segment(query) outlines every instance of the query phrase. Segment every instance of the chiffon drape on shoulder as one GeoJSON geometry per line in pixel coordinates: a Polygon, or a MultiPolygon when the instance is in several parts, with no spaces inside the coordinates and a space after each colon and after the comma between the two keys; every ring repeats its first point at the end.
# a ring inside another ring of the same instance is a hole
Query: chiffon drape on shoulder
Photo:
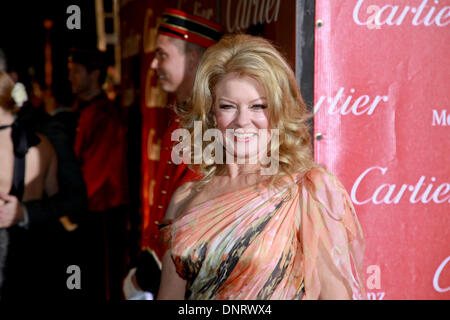
{"type": "Polygon", "coordinates": [[[286,178],[282,187],[268,188],[265,182],[224,194],[214,199],[206,201],[186,211],[170,224],[162,229],[162,241],[170,252],[178,274],[187,281],[186,299],[318,299],[322,290],[318,272],[317,263],[319,253],[327,255],[343,281],[356,298],[364,296],[363,261],[364,244],[362,231],[352,203],[345,189],[335,176],[322,168],[313,168],[305,174],[296,177],[294,186],[292,179],[286,178]]]}

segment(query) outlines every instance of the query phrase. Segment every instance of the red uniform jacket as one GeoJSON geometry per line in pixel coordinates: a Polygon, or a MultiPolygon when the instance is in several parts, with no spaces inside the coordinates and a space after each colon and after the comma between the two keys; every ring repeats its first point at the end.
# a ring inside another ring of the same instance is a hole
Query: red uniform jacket
{"type": "Polygon", "coordinates": [[[171,141],[172,132],[180,127],[178,116],[173,116],[173,120],[164,134],[161,143],[160,158],[157,169],[153,197],[153,205],[149,207],[150,222],[145,230],[143,230],[142,249],[144,250],[149,248],[155,251],[159,258],[162,258],[163,253],[163,249],[159,241],[159,230],[157,224],[164,216],[172,196],[176,189],[186,182],[198,180],[202,177],[190,169],[187,165],[182,163],[178,165],[173,164],[171,158],[172,148],[179,142],[171,141]]]}
{"type": "Polygon", "coordinates": [[[90,101],[88,105],[81,110],[78,125],[74,146],[76,155],[79,161],[82,173],[87,187],[88,207],[89,211],[101,211],[127,203],[126,146],[126,138],[125,127],[122,123],[118,109],[106,96],[102,94],[90,101]]]}

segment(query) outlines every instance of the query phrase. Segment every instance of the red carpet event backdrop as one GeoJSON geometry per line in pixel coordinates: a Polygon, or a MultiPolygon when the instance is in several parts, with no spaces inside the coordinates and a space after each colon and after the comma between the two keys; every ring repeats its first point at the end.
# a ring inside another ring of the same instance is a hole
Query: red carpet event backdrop
{"type": "Polygon", "coordinates": [[[337,175],[346,187],[356,208],[366,239],[365,264],[369,299],[450,299],[450,237],[449,228],[450,206],[450,84],[450,0],[353,0],[349,1],[316,1],[315,60],[315,159],[337,175]]]}
{"type": "MultiPolygon", "coordinates": [[[[450,70],[450,0],[350,0],[340,1],[316,0],[314,99],[314,144],[315,159],[337,175],[351,195],[363,229],[366,241],[366,283],[369,299],[450,299],[450,246],[449,225],[450,203],[450,103],[449,92],[450,70]]],[[[125,104],[133,104],[135,97],[141,97],[142,127],[142,172],[141,183],[142,247],[158,251],[158,229],[155,223],[162,217],[154,208],[157,189],[156,172],[162,135],[168,126],[167,97],[158,87],[155,74],[149,68],[152,59],[159,16],[166,7],[177,8],[222,24],[227,32],[250,32],[261,35],[273,41],[287,57],[293,68],[301,57],[295,37],[299,34],[298,6],[304,1],[288,0],[171,0],[166,1],[136,0],[121,2],[123,87],[125,104]]]]}

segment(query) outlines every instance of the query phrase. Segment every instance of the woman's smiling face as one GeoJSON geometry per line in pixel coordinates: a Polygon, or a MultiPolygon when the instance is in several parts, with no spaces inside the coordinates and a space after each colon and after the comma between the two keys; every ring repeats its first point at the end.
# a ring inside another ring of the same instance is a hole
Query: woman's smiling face
{"type": "MultiPolygon", "coordinates": [[[[258,147],[260,143],[265,149],[270,140],[270,133],[269,110],[266,95],[264,88],[258,81],[251,77],[247,76],[241,76],[234,73],[229,73],[218,82],[215,88],[215,97],[214,114],[218,129],[222,132],[226,147],[227,152],[239,159],[255,159],[258,155],[258,147]],[[260,129],[267,129],[267,137],[265,143],[259,140],[265,138],[260,135],[260,129]],[[232,129],[232,134],[227,136],[225,132],[232,129]]],[[[267,150],[260,150],[261,153],[267,150]]]]}

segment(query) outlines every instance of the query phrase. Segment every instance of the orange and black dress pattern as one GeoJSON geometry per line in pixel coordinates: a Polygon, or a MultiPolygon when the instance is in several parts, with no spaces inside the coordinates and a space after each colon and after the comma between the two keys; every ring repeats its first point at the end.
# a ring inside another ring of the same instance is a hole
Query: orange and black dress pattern
{"type": "Polygon", "coordinates": [[[356,297],[364,292],[362,276],[363,241],[362,232],[351,202],[344,188],[335,176],[322,169],[317,168],[298,178],[295,185],[287,177],[284,186],[276,188],[268,188],[265,182],[221,195],[217,198],[202,203],[186,211],[168,226],[162,229],[163,236],[168,246],[178,274],[187,281],[186,299],[319,299],[321,285],[319,280],[316,263],[319,247],[326,251],[334,265],[356,297]]]}

